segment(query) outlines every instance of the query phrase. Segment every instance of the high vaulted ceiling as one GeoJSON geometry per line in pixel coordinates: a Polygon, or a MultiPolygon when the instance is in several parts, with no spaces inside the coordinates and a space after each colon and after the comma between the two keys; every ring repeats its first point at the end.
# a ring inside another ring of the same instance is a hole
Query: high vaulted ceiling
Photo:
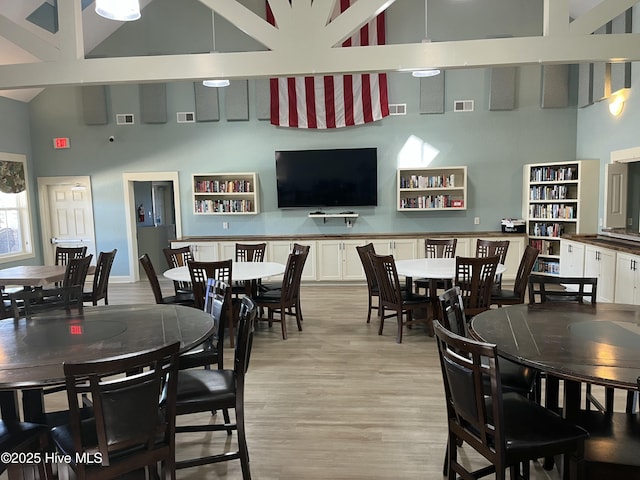
{"type": "MultiPolygon", "coordinates": [[[[85,59],[85,55],[123,24],[100,18],[94,11],[92,0],[0,0],[0,95],[27,102],[45,86],[129,83],[215,78],[223,75],[228,78],[377,71],[402,71],[428,67],[453,68],[550,63],[580,63],[594,61],[619,61],[640,60],[640,34],[590,35],[597,29],[636,4],[638,0],[544,0],[544,31],[541,37],[504,38],[364,47],[345,49],[332,47],[397,0],[360,0],[330,24],[325,24],[335,0],[314,1],[300,0],[269,0],[278,28],[274,27],[243,5],[243,0],[198,0],[266,47],[267,51],[203,54],[155,55],[146,57],[85,59]],[[57,25],[51,13],[58,11],[57,25]]],[[[153,0],[141,0],[141,9],[153,0]]]]}

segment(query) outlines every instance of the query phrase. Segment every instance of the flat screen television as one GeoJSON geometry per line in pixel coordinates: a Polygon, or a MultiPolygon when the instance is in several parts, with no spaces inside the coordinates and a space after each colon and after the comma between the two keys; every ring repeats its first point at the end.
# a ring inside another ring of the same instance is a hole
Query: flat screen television
{"type": "Polygon", "coordinates": [[[352,148],[344,149],[275,151],[278,208],[312,207],[352,207],[377,205],[377,148],[352,148]]]}

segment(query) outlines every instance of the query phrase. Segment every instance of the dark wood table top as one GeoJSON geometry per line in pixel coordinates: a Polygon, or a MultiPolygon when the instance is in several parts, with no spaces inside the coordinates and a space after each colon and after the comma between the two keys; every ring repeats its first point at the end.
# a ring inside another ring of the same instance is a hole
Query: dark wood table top
{"type": "MultiPolygon", "coordinates": [[[[63,281],[66,269],[66,265],[32,265],[30,266],[19,266],[11,267],[0,270],[0,285],[45,286],[58,281],[63,281]]],[[[95,266],[90,266],[88,273],[92,275],[95,271],[95,266]]]]}
{"type": "Polygon", "coordinates": [[[63,362],[92,360],[141,351],[180,341],[183,352],[200,343],[214,332],[214,322],[211,316],[198,309],[176,305],[145,304],[136,306],[130,305],[85,307],[83,314],[67,314],[63,311],[35,316],[30,319],[10,319],[0,320],[0,389],[33,388],[64,383],[63,362]]]}
{"type": "Polygon", "coordinates": [[[640,306],[604,303],[582,305],[564,302],[531,305],[518,305],[489,310],[474,317],[470,327],[470,334],[477,339],[496,344],[500,355],[515,361],[543,370],[561,378],[620,388],[637,389],[637,378],[640,374],[640,306]]]}

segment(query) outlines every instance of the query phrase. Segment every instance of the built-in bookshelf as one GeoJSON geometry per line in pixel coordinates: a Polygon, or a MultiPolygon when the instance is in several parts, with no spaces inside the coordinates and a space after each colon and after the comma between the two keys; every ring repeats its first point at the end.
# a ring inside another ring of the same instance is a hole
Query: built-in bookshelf
{"type": "Polygon", "coordinates": [[[403,211],[463,210],[467,208],[467,170],[465,165],[458,167],[404,168],[397,169],[397,211],[403,211]]]}
{"type": "Polygon", "coordinates": [[[540,251],[534,272],[552,275],[560,275],[560,239],[563,234],[585,234],[597,232],[598,188],[599,162],[595,160],[577,160],[575,161],[525,165],[523,173],[524,186],[523,217],[526,221],[529,244],[540,251]]]}
{"type": "Polygon", "coordinates": [[[211,173],[209,174],[194,174],[192,178],[194,210],[194,214],[221,215],[252,214],[259,213],[257,174],[253,173],[211,173]]]}

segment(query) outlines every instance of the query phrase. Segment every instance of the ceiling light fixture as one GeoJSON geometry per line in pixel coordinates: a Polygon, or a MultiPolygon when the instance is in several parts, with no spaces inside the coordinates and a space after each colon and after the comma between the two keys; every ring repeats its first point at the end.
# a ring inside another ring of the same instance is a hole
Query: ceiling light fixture
{"type": "Polygon", "coordinates": [[[110,20],[125,21],[133,21],[138,20],[141,16],[139,4],[139,0],[96,0],[95,12],[99,15],[110,20]]]}
{"type": "MultiPolygon", "coordinates": [[[[412,71],[412,77],[423,78],[432,77],[440,74],[442,72],[438,69],[432,68],[425,69],[412,71]]],[[[427,6],[428,0],[425,0],[425,37],[422,41],[422,43],[428,43],[431,41],[428,37],[427,31],[428,27],[427,28],[428,23],[427,6]]]]}
{"type": "MultiPolygon", "coordinates": [[[[230,85],[230,81],[227,79],[210,79],[203,81],[203,85],[207,87],[213,87],[217,88],[226,87],[230,85]]],[[[215,53],[215,48],[216,44],[215,39],[215,13],[212,9],[212,34],[213,40],[212,38],[213,53],[215,53]]]]}

